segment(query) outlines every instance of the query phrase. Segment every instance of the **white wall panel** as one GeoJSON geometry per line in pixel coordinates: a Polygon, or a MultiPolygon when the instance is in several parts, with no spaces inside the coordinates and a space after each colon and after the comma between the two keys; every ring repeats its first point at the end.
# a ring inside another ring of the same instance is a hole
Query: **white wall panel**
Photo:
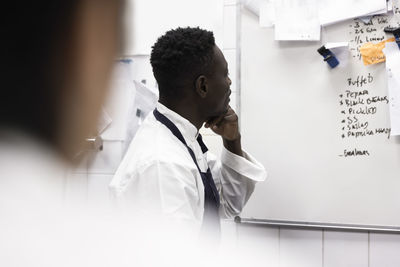
{"type": "Polygon", "coordinates": [[[224,0],[224,5],[236,5],[237,4],[237,0],[224,0]]]}
{"type": "Polygon", "coordinates": [[[237,225],[237,232],[238,238],[237,245],[238,249],[247,257],[252,264],[252,266],[278,266],[279,262],[279,228],[270,228],[257,226],[237,225]]]}
{"type": "Polygon", "coordinates": [[[280,267],[322,267],[322,231],[300,230],[284,229],[280,229],[280,267]]]}
{"type": "Polygon", "coordinates": [[[364,267],[368,266],[368,233],[355,233],[347,232],[325,231],[324,234],[324,267],[364,267]]]}
{"type": "Polygon", "coordinates": [[[91,207],[104,208],[105,208],[109,207],[110,203],[110,197],[109,193],[108,186],[112,179],[113,175],[93,174],[89,174],[88,177],[88,202],[91,207]]]}
{"type": "Polygon", "coordinates": [[[103,150],[96,152],[91,152],[88,159],[88,173],[91,174],[95,173],[104,174],[110,174],[110,175],[114,174],[120,163],[122,159],[122,141],[103,141],[103,150]]]}
{"type": "Polygon", "coordinates": [[[370,234],[370,263],[369,267],[396,267],[400,266],[400,235],[392,234],[370,234]]]}
{"type": "Polygon", "coordinates": [[[157,38],[164,34],[168,30],[178,27],[185,27],[189,26],[194,27],[198,26],[213,31],[218,42],[222,39],[223,23],[223,0],[204,0],[200,1],[192,0],[170,0],[166,1],[150,0],[129,0],[127,6],[129,15],[126,19],[125,23],[127,28],[128,38],[124,54],[129,55],[150,54],[151,46],[156,42],[157,38]]]}
{"type": "Polygon", "coordinates": [[[237,7],[235,6],[225,6],[224,9],[224,14],[223,23],[224,23],[223,30],[224,28],[223,37],[223,48],[226,49],[232,49],[236,48],[237,36],[236,28],[237,18],[237,7]]]}

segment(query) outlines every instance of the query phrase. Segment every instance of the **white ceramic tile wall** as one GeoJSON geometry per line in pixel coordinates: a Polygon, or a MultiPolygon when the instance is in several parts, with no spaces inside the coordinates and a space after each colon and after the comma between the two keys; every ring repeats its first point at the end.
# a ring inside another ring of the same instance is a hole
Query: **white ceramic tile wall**
{"type": "Polygon", "coordinates": [[[234,5],[227,5],[224,7],[224,11],[223,40],[223,48],[226,49],[232,49],[236,48],[236,39],[237,41],[236,34],[237,10],[237,7],[234,5]]]}
{"type": "Polygon", "coordinates": [[[67,175],[65,182],[64,195],[66,202],[72,206],[76,205],[80,206],[81,203],[86,203],[87,199],[88,181],[87,173],[72,173],[72,172],[67,175]]]}
{"type": "Polygon", "coordinates": [[[368,266],[368,233],[337,232],[335,231],[324,231],[324,241],[323,245],[324,257],[324,267],[364,267],[368,266]]]}
{"type": "Polygon", "coordinates": [[[230,220],[221,220],[221,245],[222,249],[229,251],[236,248],[236,239],[237,241],[236,235],[237,231],[236,227],[236,223],[230,220]]]}
{"type": "Polygon", "coordinates": [[[264,227],[252,225],[243,225],[237,224],[237,239],[235,243],[240,252],[245,254],[250,258],[257,258],[262,264],[257,264],[254,266],[305,267],[319,266],[322,267],[396,267],[400,266],[400,234],[377,234],[371,233],[327,231],[294,229],[282,229],[278,230],[272,227],[264,227]],[[256,252],[261,247],[265,254],[256,252]],[[249,254],[249,247],[254,253],[249,254]],[[271,260],[277,254],[275,260],[271,260]],[[275,234],[279,231],[279,235],[275,234]]]}
{"type": "Polygon", "coordinates": [[[280,267],[322,267],[322,231],[303,230],[301,231],[289,229],[281,229],[279,237],[279,261],[280,267]]]}
{"type": "Polygon", "coordinates": [[[83,152],[78,156],[80,161],[78,166],[75,166],[71,171],[70,169],[70,174],[87,174],[88,158],[88,156],[89,152],[83,152]]]}
{"type": "Polygon", "coordinates": [[[269,228],[257,226],[239,226],[237,229],[237,239],[238,237],[237,246],[238,250],[245,255],[245,257],[251,261],[251,266],[278,266],[279,262],[279,228],[269,228]]]}
{"type": "Polygon", "coordinates": [[[109,207],[110,203],[110,199],[108,187],[109,183],[110,183],[113,176],[112,175],[96,174],[89,174],[88,177],[88,202],[91,207],[96,207],[100,208],[109,207]]]}
{"type": "Polygon", "coordinates": [[[396,267],[400,266],[400,235],[390,234],[370,234],[370,252],[369,259],[370,263],[369,267],[396,267]]]}
{"type": "Polygon", "coordinates": [[[224,0],[224,4],[225,6],[230,5],[236,5],[237,1],[238,0],[224,0]]]}
{"type": "Polygon", "coordinates": [[[111,175],[114,174],[120,163],[122,159],[122,147],[123,141],[103,141],[103,150],[96,152],[91,152],[88,159],[88,173],[91,174],[95,173],[100,174],[107,174],[111,175]]]}

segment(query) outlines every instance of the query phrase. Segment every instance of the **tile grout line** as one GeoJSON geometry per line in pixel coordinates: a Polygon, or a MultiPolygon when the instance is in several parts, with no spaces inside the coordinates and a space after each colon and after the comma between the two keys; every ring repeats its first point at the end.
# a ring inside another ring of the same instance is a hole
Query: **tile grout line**
{"type": "Polygon", "coordinates": [[[370,232],[368,232],[368,267],[370,267],[370,232]]]}
{"type": "Polygon", "coordinates": [[[233,3],[225,4],[225,2],[223,6],[225,7],[236,6],[239,4],[237,3],[233,3]]]}
{"type": "Polygon", "coordinates": [[[322,229],[322,267],[326,266],[325,265],[325,246],[324,248],[325,242],[325,231],[326,230],[322,229]]]}
{"type": "Polygon", "coordinates": [[[239,224],[235,223],[235,238],[236,236],[235,241],[235,249],[238,249],[238,245],[239,241],[238,243],[239,238],[238,229],[238,225],[239,224]]]}
{"type": "Polygon", "coordinates": [[[89,159],[90,161],[89,157],[92,155],[89,153],[88,152],[85,158],[86,172],[86,188],[85,197],[87,204],[89,201],[89,172],[91,165],[90,167],[89,159]]]}
{"type": "Polygon", "coordinates": [[[280,258],[281,254],[280,256],[281,252],[280,254],[281,248],[281,227],[279,227],[278,230],[278,266],[280,267],[281,263],[281,256],[280,258]]]}

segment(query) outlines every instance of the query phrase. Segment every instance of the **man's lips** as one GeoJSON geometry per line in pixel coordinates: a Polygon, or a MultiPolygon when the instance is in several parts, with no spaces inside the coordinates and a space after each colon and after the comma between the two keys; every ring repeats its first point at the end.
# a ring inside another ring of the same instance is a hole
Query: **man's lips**
{"type": "Polygon", "coordinates": [[[230,102],[230,96],[232,92],[230,89],[229,92],[227,96],[226,103],[229,104],[230,102]]]}

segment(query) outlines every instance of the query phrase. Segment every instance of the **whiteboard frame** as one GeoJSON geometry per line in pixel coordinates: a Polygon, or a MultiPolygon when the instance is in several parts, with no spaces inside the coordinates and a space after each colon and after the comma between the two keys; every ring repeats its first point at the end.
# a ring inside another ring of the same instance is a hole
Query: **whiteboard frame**
{"type": "Polygon", "coordinates": [[[310,222],[293,221],[275,220],[247,218],[242,218],[238,216],[234,220],[237,224],[252,225],[262,226],[269,227],[274,227],[294,229],[313,230],[327,230],[331,231],[352,232],[384,233],[400,234],[400,227],[394,226],[365,225],[347,224],[324,223],[310,222]]]}
{"type": "MultiPolygon", "coordinates": [[[[234,220],[237,224],[254,225],[268,227],[297,229],[320,230],[342,231],[351,232],[385,233],[400,234],[400,227],[394,226],[370,225],[347,224],[333,223],[308,222],[302,221],[274,220],[269,219],[241,218],[240,216],[236,216],[234,220]]],[[[241,116],[241,56],[242,52],[241,39],[241,24],[242,12],[244,5],[238,0],[237,5],[236,42],[237,52],[236,58],[237,62],[236,68],[237,76],[236,80],[237,82],[237,111],[241,116]]],[[[239,127],[241,124],[240,115],[239,117],[239,127]]]]}

